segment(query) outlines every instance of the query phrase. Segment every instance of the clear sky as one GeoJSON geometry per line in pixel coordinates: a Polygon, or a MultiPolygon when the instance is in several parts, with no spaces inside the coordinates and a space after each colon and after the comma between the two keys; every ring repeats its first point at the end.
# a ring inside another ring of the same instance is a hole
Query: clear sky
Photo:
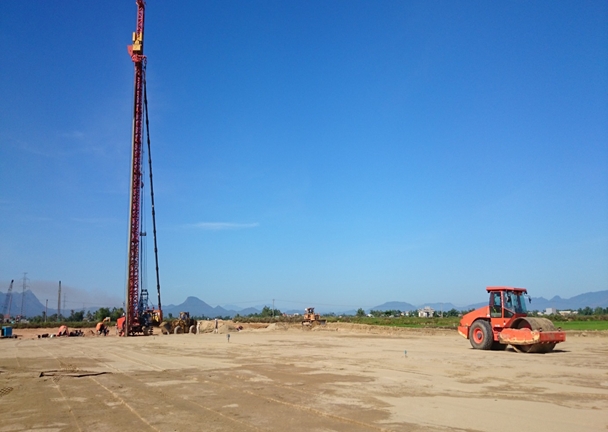
{"type": "MultiPolygon", "coordinates": [[[[387,301],[472,303],[486,300],[486,285],[526,286],[533,296],[570,296],[608,288],[608,3],[603,1],[245,1],[147,1],[145,49],[163,303],[180,303],[192,294],[212,305],[232,304],[244,307],[276,301],[277,308],[316,306],[337,310],[373,306],[387,301]]],[[[135,29],[136,1],[0,1],[0,291],[27,272],[32,290],[61,282],[72,291],[72,307],[101,298],[125,299],[133,70],[126,48],[135,29]]],[[[152,270],[148,289],[154,291],[152,270]]],[[[153,270],[152,249],[147,264],[153,270]]]]}

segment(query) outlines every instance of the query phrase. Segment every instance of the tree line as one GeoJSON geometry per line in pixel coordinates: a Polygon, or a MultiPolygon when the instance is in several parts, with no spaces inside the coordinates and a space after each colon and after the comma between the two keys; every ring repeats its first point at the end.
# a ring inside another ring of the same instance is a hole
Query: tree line
{"type": "MultiPolygon", "coordinates": [[[[62,315],[53,314],[46,317],[44,312],[28,320],[33,323],[50,322],[98,322],[109,316],[113,323],[124,314],[124,309],[115,307],[111,308],[103,307],[94,312],[81,310],[79,311],[71,310],[69,315],[62,315]]],[[[379,318],[398,317],[404,315],[417,316],[418,310],[407,311],[395,310],[370,310],[369,315],[375,318],[379,318]]],[[[279,317],[284,314],[278,309],[273,309],[265,305],[261,312],[249,314],[247,316],[235,315],[236,319],[245,317],[250,318],[264,318],[279,317]]],[[[576,311],[579,316],[603,316],[608,315],[608,307],[604,308],[599,306],[594,308],[587,306],[576,311]]],[[[433,317],[458,317],[470,311],[461,311],[453,308],[444,312],[434,311],[433,317]]],[[[363,308],[359,308],[354,316],[359,317],[365,317],[368,315],[363,308]]],[[[529,313],[534,316],[540,312],[535,310],[529,313]]],[[[323,316],[336,316],[336,313],[328,313],[323,316]]],[[[232,317],[227,316],[225,317],[216,317],[228,320],[232,317]]],[[[195,319],[208,319],[208,317],[202,316],[195,319]]],[[[170,319],[174,318],[170,312],[167,317],[170,319]]]]}
{"type": "MultiPolygon", "coordinates": [[[[369,314],[375,318],[386,317],[398,317],[403,315],[414,316],[418,316],[418,310],[406,311],[396,310],[370,310],[369,314]]],[[[457,317],[467,312],[461,312],[454,308],[453,308],[448,311],[433,311],[433,317],[457,317]]],[[[368,315],[363,308],[359,308],[356,313],[356,317],[364,317],[368,315]]]]}
{"type": "Polygon", "coordinates": [[[110,317],[110,320],[114,322],[124,314],[124,308],[113,308],[101,307],[93,313],[90,310],[85,312],[84,310],[77,311],[75,310],[71,310],[69,315],[59,314],[61,315],[53,314],[45,317],[44,311],[41,315],[40,314],[28,320],[33,323],[50,322],[97,322],[102,321],[105,317],[110,317]]]}

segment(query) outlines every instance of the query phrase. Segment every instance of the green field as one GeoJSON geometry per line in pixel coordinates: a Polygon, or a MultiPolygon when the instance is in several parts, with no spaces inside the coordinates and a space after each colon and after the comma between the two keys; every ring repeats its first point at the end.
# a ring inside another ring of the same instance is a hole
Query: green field
{"type": "Polygon", "coordinates": [[[335,318],[327,318],[327,322],[347,322],[359,324],[386,326],[398,327],[415,328],[456,328],[460,319],[456,317],[447,317],[441,318],[437,317],[431,318],[405,317],[396,317],[392,318],[384,317],[351,317],[335,318]]]}
{"type": "Polygon", "coordinates": [[[608,321],[604,320],[599,321],[574,321],[556,322],[554,323],[556,327],[560,327],[564,330],[604,330],[604,331],[608,330],[608,321]]]}
{"type": "MultiPolygon", "coordinates": [[[[430,318],[406,317],[396,317],[392,318],[384,317],[327,317],[327,322],[345,322],[357,324],[410,328],[431,328],[456,329],[458,325],[460,318],[456,317],[430,318]]],[[[578,331],[608,331],[608,317],[604,315],[600,317],[589,317],[577,320],[560,321],[559,318],[552,320],[556,327],[560,327],[565,330],[578,331]]],[[[12,324],[13,328],[52,328],[60,325],[65,324],[72,329],[83,328],[94,328],[97,322],[64,322],[60,323],[54,322],[48,322],[46,323],[12,324]]],[[[274,319],[267,317],[265,318],[241,318],[238,322],[258,322],[262,323],[283,322],[299,323],[302,317],[278,317],[274,319]]]]}
{"type": "MultiPolygon", "coordinates": [[[[328,322],[348,322],[361,324],[385,326],[412,328],[433,328],[456,329],[458,325],[460,318],[455,317],[433,318],[403,317],[387,318],[351,317],[347,319],[328,318],[328,322]]],[[[583,319],[579,320],[567,321],[552,320],[556,328],[560,326],[563,330],[584,331],[595,331],[608,330],[608,319],[583,319]]]]}

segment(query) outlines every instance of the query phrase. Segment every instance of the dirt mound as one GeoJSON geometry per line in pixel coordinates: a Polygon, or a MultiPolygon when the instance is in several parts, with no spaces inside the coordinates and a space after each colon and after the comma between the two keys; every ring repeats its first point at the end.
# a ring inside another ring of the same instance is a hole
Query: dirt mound
{"type": "Polygon", "coordinates": [[[215,321],[203,320],[199,320],[197,323],[197,333],[209,333],[213,332],[215,323],[215,321]]]}

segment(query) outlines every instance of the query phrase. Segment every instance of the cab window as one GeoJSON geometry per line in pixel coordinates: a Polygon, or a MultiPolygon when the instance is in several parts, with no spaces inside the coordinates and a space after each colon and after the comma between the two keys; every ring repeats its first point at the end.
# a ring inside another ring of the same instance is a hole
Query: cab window
{"type": "Polygon", "coordinates": [[[499,292],[494,292],[491,294],[490,301],[490,316],[493,318],[498,318],[502,317],[502,308],[501,293],[499,292]]]}
{"type": "Polygon", "coordinates": [[[505,292],[504,317],[508,318],[512,317],[514,315],[513,298],[513,294],[510,292],[505,292]]]}

